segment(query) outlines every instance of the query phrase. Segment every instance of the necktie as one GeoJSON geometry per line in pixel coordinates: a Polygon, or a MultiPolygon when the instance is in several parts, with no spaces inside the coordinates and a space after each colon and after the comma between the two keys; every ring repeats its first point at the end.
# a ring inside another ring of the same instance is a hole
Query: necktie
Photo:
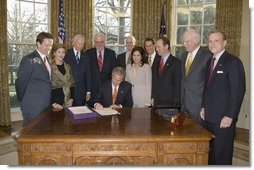
{"type": "Polygon", "coordinates": [[[77,52],[76,55],[76,61],[78,65],[80,61],[79,56],[79,52],[77,52]]]}
{"type": "Polygon", "coordinates": [[[131,54],[129,53],[127,61],[127,64],[130,64],[131,62],[131,54]]]}
{"type": "Polygon", "coordinates": [[[114,89],[112,97],[112,104],[115,104],[115,101],[117,96],[118,90],[117,92],[117,88],[118,87],[114,86],[114,89]]]}
{"type": "Polygon", "coordinates": [[[189,53],[189,55],[185,68],[186,77],[188,73],[193,60],[192,53],[189,53]]]}
{"type": "Polygon", "coordinates": [[[100,70],[101,72],[103,63],[102,60],[102,55],[100,51],[99,53],[98,58],[97,58],[99,70],[100,70]]]}
{"type": "Polygon", "coordinates": [[[208,83],[210,81],[214,67],[214,63],[216,59],[217,58],[213,57],[210,63],[209,73],[208,78],[208,83]]]}
{"type": "Polygon", "coordinates": [[[162,57],[161,59],[159,69],[159,75],[160,75],[162,71],[164,66],[163,59],[162,57]]]}
{"type": "Polygon", "coordinates": [[[152,63],[151,55],[148,55],[148,63],[151,67],[152,63]]]}
{"type": "Polygon", "coordinates": [[[47,57],[43,57],[45,58],[43,60],[46,68],[49,73],[50,76],[51,74],[51,69],[47,59],[47,57]]]}

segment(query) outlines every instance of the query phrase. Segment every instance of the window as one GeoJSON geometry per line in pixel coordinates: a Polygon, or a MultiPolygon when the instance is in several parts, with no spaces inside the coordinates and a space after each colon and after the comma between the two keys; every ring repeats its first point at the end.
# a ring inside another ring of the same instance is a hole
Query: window
{"type": "Polygon", "coordinates": [[[7,0],[7,21],[8,43],[8,54],[9,76],[9,91],[10,95],[11,107],[17,107],[18,105],[14,84],[17,77],[17,71],[21,60],[23,56],[31,52],[35,49],[35,40],[38,33],[42,31],[49,31],[48,18],[48,0],[7,0]]]}
{"type": "Polygon", "coordinates": [[[172,46],[172,50],[171,50],[174,55],[180,58],[184,51],[184,48],[182,44],[182,36],[185,31],[190,28],[194,28],[200,33],[201,37],[201,46],[207,46],[208,36],[209,33],[215,28],[216,8],[216,0],[175,0],[174,2],[173,13],[173,18],[175,18],[174,23],[172,23],[172,35],[171,40],[172,46]]]}
{"type": "Polygon", "coordinates": [[[116,52],[117,54],[122,53],[125,49],[124,39],[131,34],[131,0],[94,0],[94,23],[95,27],[94,30],[94,34],[101,32],[105,34],[106,40],[106,46],[110,48],[116,52]]]}

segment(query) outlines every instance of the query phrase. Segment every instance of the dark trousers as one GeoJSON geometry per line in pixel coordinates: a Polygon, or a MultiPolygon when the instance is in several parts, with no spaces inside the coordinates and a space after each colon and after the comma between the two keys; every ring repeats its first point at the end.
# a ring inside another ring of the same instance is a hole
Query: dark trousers
{"type": "Polygon", "coordinates": [[[210,147],[208,164],[211,165],[232,165],[233,150],[234,144],[234,138],[236,123],[237,122],[233,120],[233,121],[230,127],[226,128],[220,128],[220,122],[218,123],[205,122],[206,129],[215,136],[210,142],[210,147]]]}

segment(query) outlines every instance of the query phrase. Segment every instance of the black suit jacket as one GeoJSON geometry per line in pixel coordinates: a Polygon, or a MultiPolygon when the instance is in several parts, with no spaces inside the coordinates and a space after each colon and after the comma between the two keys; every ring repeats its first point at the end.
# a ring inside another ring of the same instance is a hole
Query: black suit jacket
{"type": "Polygon", "coordinates": [[[106,48],[104,48],[104,52],[103,61],[102,71],[99,70],[99,68],[97,60],[97,55],[96,48],[92,48],[90,49],[89,49],[85,52],[88,57],[89,57],[91,72],[92,82],[91,99],[90,104],[94,102],[95,99],[98,94],[99,85],[108,80],[111,80],[111,77],[112,71],[117,65],[116,55],[114,51],[110,49],[106,48]]]}
{"type": "MultiPolygon", "coordinates": [[[[240,59],[225,51],[221,56],[214,69],[209,84],[208,81],[208,75],[209,69],[207,69],[206,76],[205,86],[204,87],[202,105],[205,109],[205,120],[209,122],[216,123],[218,124],[225,115],[236,120],[238,119],[238,116],[246,89],[244,68],[242,63],[240,59]]],[[[207,67],[209,67],[211,59],[207,62],[207,67]]]]}
{"type": "MultiPolygon", "coordinates": [[[[121,104],[123,108],[129,108],[133,106],[132,93],[131,88],[132,88],[131,84],[125,81],[123,81],[119,86],[117,95],[115,103],[117,105],[121,104]]],[[[95,101],[100,103],[104,106],[102,107],[110,107],[108,106],[112,105],[112,81],[110,80],[105,82],[100,86],[97,100],[95,101]]]]}
{"type": "Polygon", "coordinates": [[[154,69],[152,69],[152,97],[154,100],[154,106],[156,107],[159,105],[178,105],[180,104],[181,88],[181,60],[177,58],[170,54],[170,55],[164,65],[161,75],[159,75],[159,69],[161,57],[156,57],[153,64],[154,64],[154,69]]]}
{"type": "Polygon", "coordinates": [[[122,53],[117,56],[117,65],[122,67],[122,68],[126,69],[126,52],[122,53]]]}
{"type": "Polygon", "coordinates": [[[81,63],[77,64],[76,59],[73,48],[72,48],[68,50],[64,59],[66,63],[70,65],[74,80],[75,80],[74,93],[74,106],[80,106],[85,104],[85,100],[86,92],[91,92],[91,82],[92,84],[91,77],[91,72],[89,63],[89,59],[82,50],[80,57],[80,62],[81,63]]]}

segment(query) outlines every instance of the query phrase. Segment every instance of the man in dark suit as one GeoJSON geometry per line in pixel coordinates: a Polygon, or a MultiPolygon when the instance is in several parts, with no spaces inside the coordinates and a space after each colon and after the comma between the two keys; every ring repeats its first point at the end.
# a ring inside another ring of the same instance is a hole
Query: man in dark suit
{"type": "Polygon", "coordinates": [[[53,38],[51,34],[46,32],[42,32],[37,35],[36,41],[36,50],[33,52],[23,57],[20,63],[15,84],[16,91],[18,100],[21,102],[21,109],[23,117],[23,124],[24,126],[30,122],[40,113],[45,109],[50,106],[51,92],[51,68],[49,64],[47,56],[48,56],[52,48],[53,44],[53,38]]]}
{"type": "Polygon", "coordinates": [[[209,59],[207,66],[206,77],[203,94],[202,103],[202,107],[200,113],[201,118],[205,121],[206,129],[211,132],[216,137],[210,141],[209,161],[209,165],[231,165],[232,163],[233,150],[234,140],[234,136],[236,124],[245,92],[246,88],[245,80],[245,76],[243,64],[239,58],[225,51],[225,47],[227,43],[224,32],[219,31],[215,31],[210,34],[208,44],[209,48],[213,55],[213,58],[209,59]]]}
{"type": "Polygon", "coordinates": [[[83,35],[79,34],[78,34],[74,36],[73,41],[73,48],[69,49],[66,54],[65,59],[64,57],[65,62],[71,66],[71,70],[75,81],[74,92],[74,97],[73,106],[80,106],[84,105],[86,101],[90,100],[91,90],[91,72],[89,63],[88,58],[84,53],[83,50],[85,42],[85,39],[83,35]]]}
{"type": "Polygon", "coordinates": [[[94,40],[95,48],[88,49],[86,52],[86,56],[90,57],[89,58],[91,72],[92,84],[91,96],[91,100],[89,103],[91,106],[95,99],[98,94],[98,89],[100,84],[106,81],[111,79],[112,70],[116,67],[117,63],[116,59],[116,55],[114,51],[105,47],[105,38],[104,34],[100,33],[98,33],[94,36],[94,40]]]}
{"type": "Polygon", "coordinates": [[[155,67],[152,74],[152,96],[153,106],[155,107],[165,105],[180,105],[181,87],[181,60],[175,57],[171,54],[170,53],[169,48],[170,50],[170,43],[167,37],[160,37],[156,42],[156,50],[161,57],[159,58],[155,58],[154,63],[155,67]]]}
{"type": "Polygon", "coordinates": [[[136,40],[134,36],[128,36],[127,38],[126,36],[125,43],[127,51],[118,55],[117,58],[117,65],[122,67],[125,68],[126,68],[127,64],[130,64],[131,62],[131,52],[134,47],[136,43],[136,40]]]}
{"type": "Polygon", "coordinates": [[[113,69],[112,74],[112,80],[111,80],[105,82],[100,86],[98,96],[96,101],[93,106],[97,109],[101,109],[104,107],[109,107],[114,109],[121,108],[129,108],[133,106],[132,93],[131,88],[132,88],[131,84],[125,81],[124,82],[125,73],[125,69],[121,67],[118,66],[113,69]]]}
{"type": "Polygon", "coordinates": [[[155,42],[153,38],[146,38],[144,42],[144,48],[146,52],[146,61],[151,67],[153,70],[155,67],[154,62],[155,58],[157,58],[160,56],[156,53],[155,48],[155,42]]]}
{"type": "Polygon", "coordinates": [[[182,70],[181,93],[181,110],[190,116],[203,126],[204,122],[200,117],[200,112],[202,99],[202,95],[205,75],[207,60],[212,57],[211,53],[200,46],[200,36],[198,32],[194,29],[190,29],[185,32],[183,36],[183,44],[185,48],[186,52],[182,58],[182,70]]]}

